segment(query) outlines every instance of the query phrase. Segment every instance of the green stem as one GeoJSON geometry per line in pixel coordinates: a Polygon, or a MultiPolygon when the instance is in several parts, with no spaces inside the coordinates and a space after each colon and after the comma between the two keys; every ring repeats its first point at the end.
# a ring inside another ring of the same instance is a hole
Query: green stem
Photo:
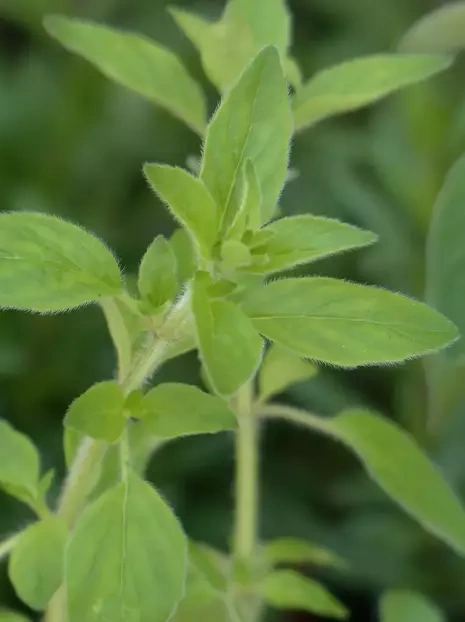
{"type": "Polygon", "coordinates": [[[118,367],[118,379],[121,380],[126,376],[131,366],[132,352],[132,343],[130,335],[128,331],[122,315],[117,305],[116,299],[112,298],[106,298],[100,302],[107,324],[109,332],[117,353],[118,367]]]}
{"type": "Polygon", "coordinates": [[[327,422],[324,418],[309,412],[305,410],[281,404],[273,403],[275,404],[267,404],[262,406],[256,411],[256,415],[260,418],[277,419],[283,419],[305,427],[323,432],[326,435],[335,436],[327,422]]]}
{"type": "Polygon", "coordinates": [[[238,420],[238,427],[236,435],[236,514],[235,527],[234,554],[237,562],[249,568],[253,560],[256,545],[258,526],[258,426],[252,411],[253,390],[251,382],[240,389],[236,399],[236,409],[238,420]]]}
{"type": "Polygon", "coordinates": [[[11,536],[2,542],[0,544],[0,562],[4,558],[8,556],[16,545],[22,533],[18,533],[11,536]]]}

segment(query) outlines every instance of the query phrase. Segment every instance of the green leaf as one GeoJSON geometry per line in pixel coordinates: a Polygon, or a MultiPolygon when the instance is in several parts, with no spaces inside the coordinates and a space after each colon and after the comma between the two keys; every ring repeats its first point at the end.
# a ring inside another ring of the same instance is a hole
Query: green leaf
{"type": "Polygon", "coordinates": [[[252,260],[249,248],[245,245],[237,240],[226,240],[221,247],[222,267],[228,272],[242,266],[248,266],[252,260]]]}
{"type": "Polygon", "coordinates": [[[435,467],[422,452],[413,439],[397,425],[369,412],[351,410],[342,413],[333,419],[327,420],[306,416],[299,417],[299,421],[342,442],[359,456],[370,476],[377,482],[379,486],[419,522],[423,527],[443,540],[461,554],[465,555],[465,511],[454,493],[435,467]],[[419,482],[428,482],[428,486],[419,486],[419,482]]]}
{"type": "Polygon", "coordinates": [[[294,571],[288,570],[278,570],[270,573],[257,587],[258,591],[268,605],[274,608],[280,609],[305,611],[322,616],[338,619],[346,619],[349,613],[345,606],[341,603],[319,583],[294,571]]]}
{"type": "Polygon", "coordinates": [[[138,281],[139,291],[142,297],[148,304],[150,310],[155,311],[162,307],[165,303],[170,302],[175,298],[178,290],[176,257],[171,245],[162,235],[156,237],[147,250],[142,260],[139,270],[139,276],[138,281]]]}
{"type": "Polygon", "coordinates": [[[119,294],[122,288],[121,275],[115,258],[102,242],[79,227],[52,216],[36,213],[17,212],[0,214],[0,306],[41,312],[65,310],[98,300],[105,296],[113,296],[119,294]]]}
{"type": "Polygon", "coordinates": [[[443,55],[396,55],[392,54],[363,57],[345,62],[318,73],[296,93],[293,103],[296,131],[302,130],[328,117],[355,110],[375,102],[396,91],[412,84],[420,82],[449,67],[453,61],[451,57],[443,55]]]}
{"type": "Polygon", "coordinates": [[[336,220],[308,215],[302,215],[280,219],[265,227],[262,231],[271,233],[274,237],[256,250],[268,255],[269,260],[263,265],[249,269],[255,273],[270,273],[284,270],[325,257],[348,250],[373,244],[377,239],[377,235],[340,222],[336,220]]]}
{"type": "Polygon", "coordinates": [[[159,385],[147,393],[144,400],[145,412],[144,423],[155,436],[162,438],[175,438],[188,435],[220,432],[226,430],[234,430],[236,426],[236,419],[225,401],[218,397],[212,396],[193,386],[176,383],[167,383],[159,385]]]}
{"type": "Polygon", "coordinates": [[[259,397],[261,401],[267,401],[273,396],[282,392],[294,384],[311,379],[317,374],[317,367],[311,363],[305,360],[283,347],[273,344],[266,353],[260,370],[259,379],[259,397]]]}
{"type": "Polygon", "coordinates": [[[245,161],[243,173],[242,197],[239,209],[226,235],[227,238],[234,239],[241,239],[247,228],[255,231],[262,225],[261,206],[262,199],[259,179],[253,162],[250,158],[245,161]]]}
{"type": "Polygon", "coordinates": [[[232,395],[254,375],[261,361],[263,342],[250,321],[243,313],[240,308],[231,302],[220,300],[210,300],[204,288],[198,281],[194,281],[192,296],[192,308],[195,320],[198,344],[201,359],[212,385],[217,393],[225,396],[232,395]]]}
{"type": "Polygon", "coordinates": [[[68,535],[66,525],[62,519],[55,517],[51,517],[33,525],[24,531],[13,551],[9,563],[9,576],[17,594],[22,600],[32,608],[39,611],[44,610],[63,580],[64,570],[64,554],[68,535]]]}
{"type": "Polygon", "coordinates": [[[196,267],[196,261],[195,254],[190,237],[184,229],[176,229],[170,239],[170,244],[176,258],[177,270],[177,280],[180,286],[183,286],[194,274],[196,267]]]}
{"type": "Polygon", "coordinates": [[[0,622],[30,622],[30,619],[26,617],[21,614],[11,611],[5,610],[1,609],[3,610],[0,610],[0,622]]]}
{"type": "Polygon", "coordinates": [[[124,415],[125,396],[121,387],[115,381],[105,381],[94,385],[72,403],[66,415],[65,425],[92,438],[113,443],[119,439],[126,425],[126,419],[124,415]]]}
{"type": "Polygon", "coordinates": [[[89,22],[57,16],[49,16],[44,20],[46,31],[70,51],[80,55],[92,63],[107,77],[165,108],[202,136],[206,123],[206,105],[204,96],[197,82],[192,79],[176,55],[160,45],[142,36],[114,29],[89,22]]]}
{"type": "Polygon", "coordinates": [[[280,538],[266,544],[265,553],[271,564],[306,564],[343,569],[347,567],[347,563],[341,558],[330,550],[307,541],[289,537],[287,538],[280,538]]]}
{"type": "Polygon", "coordinates": [[[256,329],[269,339],[302,355],[343,367],[399,362],[409,358],[426,354],[446,346],[457,338],[457,330],[451,322],[424,304],[381,289],[341,281],[329,278],[308,277],[304,278],[284,279],[270,283],[250,294],[244,304],[244,310],[252,320],[256,329]]]}
{"type": "Polygon", "coordinates": [[[283,0],[230,0],[226,6],[223,16],[219,21],[212,23],[195,14],[179,9],[171,9],[171,13],[179,26],[200,52],[202,64],[207,76],[220,92],[225,92],[237,79],[244,68],[261,49],[268,45],[275,45],[285,60],[286,73],[292,83],[298,78],[298,69],[293,61],[286,56],[290,41],[291,32],[290,14],[283,0]]]}
{"type": "Polygon", "coordinates": [[[5,421],[0,420],[0,485],[5,486],[14,496],[18,492],[21,499],[24,495],[28,497],[35,498],[38,492],[40,468],[40,461],[38,451],[28,437],[18,432],[5,421]]]}
{"type": "Polygon", "coordinates": [[[262,215],[265,220],[270,218],[286,179],[290,140],[292,133],[292,118],[286,83],[283,75],[278,52],[274,47],[266,47],[250,64],[235,85],[227,94],[208,127],[201,172],[201,177],[221,210],[224,230],[228,229],[240,208],[243,192],[243,167],[247,159],[251,159],[255,167],[262,194],[262,215]]]}
{"type": "MultiPolygon", "coordinates": [[[[465,226],[465,212],[464,208],[465,196],[465,156],[462,156],[452,168],[438,197],[435,204],[427,242],[427,300],[434,308],[443,313],[457,325],[461,334],[465,335],[465,252],[462,233],[465,226]]],[[[446,353],[455,359],[465,357],[465,340],[461,339],[446,353]]]]}
{"type": "Polygon", "coordinates": [[[202,253],[208,260],[211,256],[212,248],[216,241],[218,224],[217,208],[213,199],[209,192],[202,182],[182,169],[165,165],[151,164],[146,164],[143,169],[150,184],[161,199],[167,205],[174,216],[186,229],[198,245],[202,253]]]}
{"type": "Polygon", "coordinates": [[[420,594],[406,590],[391,590],[383,595],[380,604],[380,610],[381,622],[446,622],[446,618],[436,606],[436,605],[424,596],[420,594]]]}
{"type": "Polygon", "coordinates": [[[465,2],[452,2],[444,5],[425,15],[412,26],[403,37],[399,45],[400,51],[408,53],[442,53],[455,51],[465,46],[465,2]]]}
{"type": "Polygon", "coordinates": [[[66,579],[68,595],[69,622],[161,622],[166,622],[183,596],[187,562],[187,547],[185,537],[177,520],[169,508],[154,489],[147,483],[131,474],[127,481],[108,491],[84,511],[76,526],[68,547],[66,559],[66,579]]]}

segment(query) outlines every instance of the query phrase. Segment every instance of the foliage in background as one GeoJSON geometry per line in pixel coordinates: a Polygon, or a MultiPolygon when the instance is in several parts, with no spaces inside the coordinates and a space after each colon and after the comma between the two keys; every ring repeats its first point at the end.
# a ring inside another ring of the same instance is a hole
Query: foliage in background
{"type": "MultiPolygon", "coordinates": [[[[30,26],[38,57],[22,56],[25,46],[6,51],[2,76],[10,100],[4,105],[2,130],[9,140],[4,140],[5,209],[43,210],[69,216],[104,236],[134,273],[137,260],[154,233],[169,232],[170,225],[160,211],[157,223],[153,216],[152,201],[139,179],[140,160],[158,160],[183,165],[188,154],[198,152],[198,143],[167,117],[126,94],[106,85],[83,65],[58,60],[55,79],[49,69],[51,50],[44,47],[34,14],[6,5],[9,19],[17,16],[30,26]],[[35,139],[37,147],[25,149],[35,139]]],[[[343,218],[379,233],[380,247],[364,252],[362,262],[332,260],[317,271],[385,285],[421,297],[424,283],[423,245],[433,201],[448,167],[463,147],[462,94],[451,77],[443,79],[443,86],[429,85],[410,90],[370,115],[331,123],[295,140],[292,166],[303,173],[286,191],[281,204],[286,214],[310,211],[343,218]]],[[[439,593],[460,609],[459,564],[397,514],[392,514],[375,492],[361,482],[345,455],[328,449],[305,458],[308,440],[300,441],[299,434],[273,438],[271,433],[264,452],[265,505],[264,534],[294,533],[331,544],[352,561],[353,571],[338,580],[376,587],[402,583],[439,593]],[[450,565],[450,578],[430,577],[417,559],[425,557],[450,565]],[[332,494],[320,490],[322,478],[332,494]]],[[[4,321],[5,416],[46,443],[59,443],[58,424],[68,401],[91,383],[111,373],[111,354],[102,336],[100,318],[85,309],[78,318],[9,318],[4,321]]],[[[224,445],[203,440],[168,450],[156,459],[152,473],[171,495],[190,534],[222,544],[229,532],[230,498],[218,485],[218,478],[230,479],[230,462],[223,459],[224,445]],[[186,478],[186,493],[175,484],[179,476],[186,478]]],[[[390,412],[424,442],[426,417],[421,405],[426,402],[420,366],[413,364],[399,372],[367,372],[350,376],[327,372],[287,393],[295,403],[320,412],[334,412],[354,403],[390,412]]],[[[397,6],[387,9],[391,19],[368,12],[373,20],[363,33],[357,13],[366,14],[365,2],[354,3],[349,14],[337,3],[315,8],[307,24],[320,23],[324,35],[312,42],[303,30],[300,8],[295,56],[301,58],[305,76],[332,60],[342,60],[361,51],[380,51],[380,40],[390,46],[415,15],[414,7],[397,6]],[[338,22],[345,27],[336,33],[338,22]]],[[[169,36],[187,51],[165,17],[155,20],[153,7],[142,7],[137,11],[114,11],[114,20],[124,25],[138,26],[161,41],[169,36]]],[[[459,486],[463,481],[457,432],[434,447],[451,479],[459,486]]],[[[196,379],[195,360],[188,358],[165,372],[168,378],[196,379]]],[[[102,3],[100,18],[111,16],[102,3]]],[[[42,452],[55,465],[52,451],[42,452]]],[[[452,396],[453,405],[460,403],[460,396],[452,396]]],[[[15,524],[13,513],[5,529],[15,524]]],[[[440,404],[451,397],[437,396],[440,404]]],[[[443,376],[452,378],[447,367],[443,376]]]]}

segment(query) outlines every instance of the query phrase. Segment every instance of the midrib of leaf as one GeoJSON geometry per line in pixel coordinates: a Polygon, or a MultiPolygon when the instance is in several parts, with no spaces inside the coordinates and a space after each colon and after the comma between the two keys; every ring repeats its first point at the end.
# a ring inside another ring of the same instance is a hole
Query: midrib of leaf
{"type": "Polygon", "coordinates": [[[129,483],[126,476],[124,483],[124,492],[122,514],[122,527],[121,550],[121,558],[120,581],[121,603],[121,620],[124,620],[125,610],[125,598],[126,592],[124,588],[125,582],[125,573],[126,567],[125,563],[126,557],[126,552],[127,536],[126,532],[127,526],[127,513],[128,499],[129,483]]]}
{"type": "MultiPolygon", "coordinates": [[[[320,320],[326,321],[325,320],[345,322],[349,322],[369,324],[378,325],[395,328],[396,327],[404,327],[407,329],[413,328],[417,329],[417,326],[398,322],[385,322],[369,319],[333,316],[319,316],[299,314],[287,314],[283,315],[279,315],[270,316],[264,315],[255,315],[251,316],[253,320],[279,320],[283,319],[292,320],[297,319],[320,320]]],[[[425,332],[440,333],[444,332],[444,329],[422,328],[420,329],[425,332]]]]}
{"type": "Polygon", "coordinates": [[[240,168],[240,166],[243,161],[244,155],[246,151],[252,130],[255,124],[255,110],[260,89],[262,82],[262,77],[266,67],[262,67],[260,74],[258,77],[258,82],[252,106],[251,117],[250,115],[251,120],[244,142],[234,173],[233,180],[230,186],[222,219],[222,226],[229,212],[231,198],[236,182],[240,168]]]}

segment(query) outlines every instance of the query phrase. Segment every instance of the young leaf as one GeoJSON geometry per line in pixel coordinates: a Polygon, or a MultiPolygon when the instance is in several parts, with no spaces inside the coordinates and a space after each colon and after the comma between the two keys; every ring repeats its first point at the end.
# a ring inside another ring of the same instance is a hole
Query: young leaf
{"type": "Polygon", "coordinates": [[[30,622],[30,619],[26,617],[21,614],[11,611],[0,609],[0,622],[30,622]]]}
{"type": "Polygon", "coordinates": [[[35,447],[28,437],[20,433],[10,426],[7,422],[0,420],[0,486],[5,486],[14,495],[17,490],[21,499],[23,495],[33,498],[37,496],[39,481],[40,464],[39,455],[35,447]]]}
{"type": "Polygon", "coordinates": [[[221,20],[213,23],[194,14],[180,9],[170,9],[175,21],[200,52],[203,67],[207,76],[220,92],[225,92],[236,80],[250,60],[266,45],[275,45],[284,59],[287,76],[292,83],[298,80],[298,69],[293,61],[286,56],[290,41],[291,30],[290,15],[284,0],[229,0],[221,20]]]}
{"type": "Polygon", "coordinates": [[[465,2],[452,2],[444,5],[425,15],[412,26],[403,37],[399,45],[400,51],[408,53],[442,53],[455,51],[465,46],[465,2]]]}
{"type": "Polygon", "coordinates": [[[79,227],[54,217],[38,213],[17,212],[0,214],[0,306],[41,312],[65,310],[98,300],[105,296],[113,296],[119,294],[122,289],[121,275],[115,258],[102,242],[79,227]]]}
{"type": "Polygon", "coordinates": [[[273,396],[279,394],[292,385],[313,378],[317,373],[317,367],[309,362],[304,360],[285,348],[273,344],[266,353],[260,370],[259,379],[259,397],[261,401],[267,401],[273,396]]]}
{"type": "Polygon", "coordinates": [[[154,489],[132,473],[127,481],[106,492],[83,513],[70,540],[66,558],[66,581],[68,593],[69,622],[106,622],[110,620],[117,622],[167,622],[183,595],[187,561],[187,547],[185,537],[177,520],[169,508],[154,489]]]}
{"type": "Polygon", "coordinates": [[[63,581],[64,569],[64,556],[67,539],[67,528],[63,520],[56,517],[51,517],[33,525],[24,531],[10,558],[9,565],[9,576],[17,594],[22,600],[32,608],[39,611],[43,610],[63,581]]]}
{"type": "Polygon", "coordinates": [[[167,383],[159,385],[147,393],[144,399],[145,414],[144,423],[155,436],[162,438],[175,438],[195,434],[214,433],[226,430],[233,430],[236,426],[236,419],[224,400],[218,397],[212,396],[193,386],[176,383],[167,383]]]}
{"type": "Polygon", "coordinates": [[[240,208],[243,192],[243,167],[247,159],[251,159],[255,167],[262,193],[262,215],[265,221],[270,218],[286,178],[290,140],[292,133],[292,118],[286,83],[283,75],[278,52],[274,47],[267,47],[252,61],[233,88],[228,92],[208,128],[202,165],[201,178],[211,193],[221,211],[224,230],[228,229],[240,208]]]}
{"type": "Polygon", "coordinates": [[[271,238],[263,247],[259,247],[260,251],[267,254],[269,258],[263,266],[255,266],[251,271],[263,274],[285,270],[297,265],[306,263],[351,249],[363,247],[372,244],[377,241],[377,235],[340,222],[336,220],[308,215],[302,215],[279,219],[266,227],[261,231],[273,234],[271,238]]]}
{"type": "Polygon", "coordinates": [[[82,56],[96,66],[104,75],[165,108],[202,136],[206,123],[206,105],[203,93],[196,81],[192,79],[178,58],[170,51],[158,44],[142,36],[114,29],[89,22],[57,16],[50,16],[45,19],[44,25],[49,34],[55,38],[67,49],[82,56]]]}
{"type": "Polygon", "coordinates": [[[381,622],[446,622],[446,618],[437,607],[437,606],[424,596],[420,594],[406,590],[392,590],[384,594],[380,602],[380,614],[381,622]]]}
{"type": "Polygon", "coordinates": [[[271,608],[305,611],[322,616],[338,619],[346,619],[349,613],[345,606],[341,603],[319,583],[294,571],[288,570],[280,570],[272,572],[257,586],[257,590],[271,608]]]}
{"type": "Polygon", "coordinates": [[[250,294],[244,304],[244,310],[252,320],[256,329],[266,337],[299,354],[339,366],[354,367],[361,365],[399,362],[409,358],[426,354],[446,346],[457,338],[457,330],[451,322],[424,304],[384,290],[328,278],[311,277],[280,280],[270,283],[250,294]]]}
{"type": "Polygon", "coordinates": [[[222,245],[221,249],[222,265],[227,272],[243,266],[247,266],[250,264],[252,257],[249,248],[245,245],[237,240],[226,240],[222,245]]]}
{"type": "Polygon", "coordinates": [[[347,563],[337,555],[331,551],[327,549],[306,541],[294,538],[281,538],[268,543],[265,548],[265,553],[270,563],[274,565],[283,563],[290,564],[308,564],[343,569],[347,567],[347,563]]]}
{"type": "Polygon", "coordinates": [[[211,251],[217,237],[218,221],[217,207],[210,193],[201,181],[182,169],[159,164],[146,164],[143,169],[150,184],[163,202],[167,204],[175,217],[186,229],[198,245],[202,253],[208,260],[211,256],[211,251]]]}
{"type": "Polygon", "coordinates": [[[94,385],[72,403],[66,415],[65,425],[92,438],[112,443],[117,441],[120,437],[126,424],[126,419],[124,415],[125,397],[122,388],[114,381],[105,381],[94,385]]]}
{"type": "Polygon", "coordinates": [[[170,239],[170,243],[176,259],[177,271],[177,280],[180,286],[183,286],[194,274],[196,267],[196,259],[191,240],[185,229],[180,228],[175,230],[170,239]]]}
{"type": "MultiPolygon", "coordinates": [[[[465,226],[465,213],[464,209],[465,195],[465,156],[462,156],[452,168],[438,197],[435,205],[427,242],[427,281],[426,296],[429,303],[456,323],[461,334],[465,334],[465,290],[463,276],[465,272],[465,252],[462,233],[465,226]]],[[[465,356],[465,340],[461,338],[447,353],[454,358],[459,358],[465,356]]]]}
{"type": "Polygon", "coordinates": [[[261,361],[263,342],[250,321],[243,313],[240,308],[231,302],[220,300],[210,300],[203,286],[198,281],[194,282],[192,296],[192,306],[195,322],[200,356],[215,391],[221,395],[227,396],[233,394],[254,375],[261,361]]]}
{"type": "Polygon", "coordinates": [[[162,236],[157,236],[147,250],[142,260],[139,270],[138,286],[140,294],[147,302],[151,310],[155,311],[175,298],[178,289],[176,257],[170,243],[162,236]]]}
{"type": "Polygon", "coordinates": [[[302,130],[328,117],[355,110],[374,102],[400,89],[423,80],[449,67],[453,61],[452,57],[441,55],[375,55],[348,61],[320,72],[316,75],[296,93],[293,103],[296,131],[302,130]]]}

